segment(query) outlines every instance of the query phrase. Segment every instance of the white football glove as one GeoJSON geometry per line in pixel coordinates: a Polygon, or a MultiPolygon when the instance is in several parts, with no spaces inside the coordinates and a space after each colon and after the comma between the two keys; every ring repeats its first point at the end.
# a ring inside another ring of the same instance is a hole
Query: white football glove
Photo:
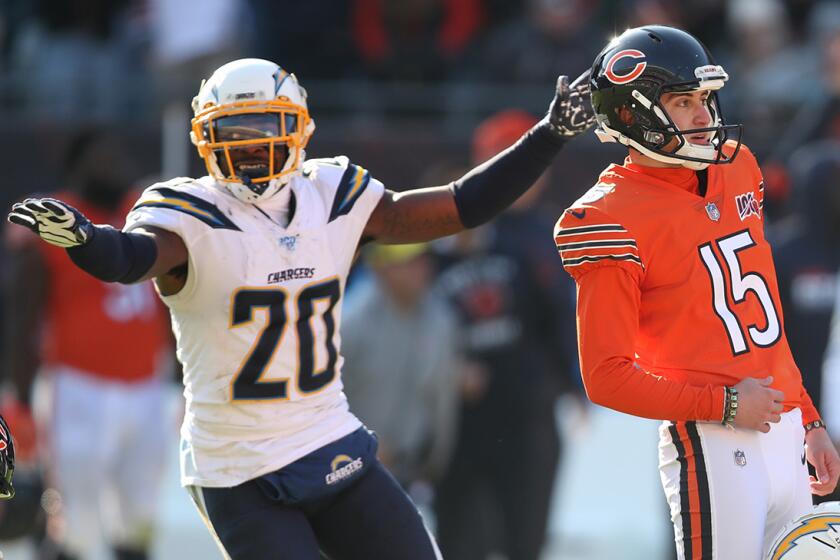
{"type": "Polygon", "coordinates": [[[20,203],[14,204],[7,218],[9,222],[26,227],[35,233],[45,241],[53,245],[64,248],[70,248],[79,246],[88,242],[93,233],[94,227],[86,217],[70,205],[52,198],[29,198],[20,203]]]}
{"type": "Polygon", "coordinates": [[[556,93],[546,116],[551,129],[559,136],[565,138],[572,138],[585,131],[595,123],[595,117],[590,98],[590,88],[589,84],[590,70],[586,70],[570,84],[567,76],[563,75],[559,76],[556,85],[556,93]]]}

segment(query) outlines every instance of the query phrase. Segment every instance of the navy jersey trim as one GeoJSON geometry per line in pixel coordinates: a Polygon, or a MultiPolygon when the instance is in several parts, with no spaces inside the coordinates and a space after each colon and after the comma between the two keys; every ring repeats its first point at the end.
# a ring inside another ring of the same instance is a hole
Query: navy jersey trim
{"type": "Polygon", "coordinates": [[[677,451],[677,459],[680,466],[679,480],[680,488],[679,492],[680,504],[680,516],[683,536],[682,542],[684,558],[689,559],[693,559],[693,543],[691,525],[689,493],[689,487],[688,464],[685,447],[675,425],[671,423],[668,427],[673,443],[677,451]]]}
{"type": "Polygon", "coordinates": [[[604,225],[581,226],[577,227],[560,229],[555,235],[555,237],[578,235],[590,233],[613,232],[628,232],[625,228],[619,224],[608,224],[604,225]]]}
{"type": "Polygon", "coordinates": [[[700,514],[701,544],[703,558],[712,558],[713,537],[711,515],[711,503],[710,491],[702,442],[695,421],[688,421],[685,427],[693,448],[699,498],[700,514]]]}
{"type": "Polygon", "coordinates": [[[213,204],[193,195],[164,187],[159,187],[150,190],[161,195],[161,199],[152,199],[140,202],[134,206],[133,210],[146,207],[164,208],[184,213],[196,218],[215,229],[227,229],[237,231],[242,230],[217,207],[213,204]]]}
{"type": "Polygon", "coordinates": [[[370,175],[367,170],[359,166],[353,164],[349,164],[339,183],[336,193],[328,222],[330,222],[341,216],[349,213],[358,199],[367,187],[370,180],[370,175]]]}
{"type": "Polygon", "coordinates": [[[625,239],[621,240],[603,240],[588,242],[578,242],[563,244],[559,244],[556,246],[558,250],[578,250],[586,248],[596,248],[617,247],[628,246],[637,247],[636,241],[632,239],[625,239]]]}
{"type": "Polygon", "coordinates": [[[589,262],[597,262],[603,260],[612,260],[619,261],[626,260],[641,265],[641,261],[637,256],[630,254],[625,254],[621,255],[586,256],[568,259],[562,259],[563,266],[574,266],[589,262]]]}

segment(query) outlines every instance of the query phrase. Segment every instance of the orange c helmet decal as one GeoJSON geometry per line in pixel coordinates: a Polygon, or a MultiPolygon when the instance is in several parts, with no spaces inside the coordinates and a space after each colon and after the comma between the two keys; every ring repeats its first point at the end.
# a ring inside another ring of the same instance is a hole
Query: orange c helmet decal
{"type": "Polygon", "coordinates": [[[604,74],[610,82],[621,85],[631,82],[640,76],[647,66],[646,58],[644,53],[635,49],[626,49],[618,52],[613,55],[606,64],[606,68],[604,74]],[[641,59],[633,68],[630,72],[624,75],[618,75],[613,70],[616,63],[623,58],[641,59]]]}

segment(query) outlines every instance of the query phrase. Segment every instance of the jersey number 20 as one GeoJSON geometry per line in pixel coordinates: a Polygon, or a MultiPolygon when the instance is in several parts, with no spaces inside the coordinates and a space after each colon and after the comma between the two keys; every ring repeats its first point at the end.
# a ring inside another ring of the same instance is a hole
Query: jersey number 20
{"type": "MultiPolygon", "coordinates": [[[[231,328],[251,323],[255,309],[267,308],[268,316],[267,321],[245,361],[233,380],[232,395],[233,400],[254,400],[283,399],[288,397],[288,379],[265,381],[260,380],[281,341],[289,321],[285,309],[287,293],[281,289],[242,289],[234,295],[232,310],[231,328]]],[[[296,329],[298,356],[297,388],[302,393],[312,393],[324,387],[334,379],[336,374],[335,368],[338,355],[333,339],[335,332],[335,323],[332,312],[340,297],[340,288],[338,280],[333,280],[307,287],[299,293],[296,302],[297,314],[296,329]],[[321,372],[315,372],[315,342],[311,322],[317,300],[327,300],[327,308],[322,317],[326,328],[327,365],[321,372]]]]}
{"type": "MultiPolygon", "coordinates": [[[[753,292],[762,306],[766,319],[766,325],[763,330],[754,324],[746,326],[749,337],[756,346],[763,347],[770,346],[780,339],[781,331],[780,320],[765,279],[756,272],[742,273],[738,253],[756,245],[747,229],[732,235],[715,241],[724,260],[724,264],[729,271],[728,277],[732,300],[736,304],[744,301],[748,292],[753,292]]],[[[734,312],[729,306],[727,300],[726,275],[712,248],[712,243],[707,243],[699,247],[700,256],[710,276],[713,296],[713,308],[725,327],[733,354],[738,355],[749,351],[742,326],[734,312]]]]}

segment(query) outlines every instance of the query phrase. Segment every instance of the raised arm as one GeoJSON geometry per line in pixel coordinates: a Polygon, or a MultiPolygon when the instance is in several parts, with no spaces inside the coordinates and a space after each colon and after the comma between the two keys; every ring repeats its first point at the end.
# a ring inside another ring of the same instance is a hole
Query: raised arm
{"type": "Polygon", "coordinates": [[[558,78],[555,94],[546,117],[530,130],[515,144],[488,161],[481,164],[450,185],[410,190],[402,193],[387,191],[371,215],[364,233],[365,237],[386,243],[404,243],[424,241],[453,234],[468,228],[475,227],[493,218],[509,206],[531,186],[548,167],[565,142],[588,129],[594,122],[594,116],[588,98],[588,70],[570,85],[566,75],[558,78]]]}

